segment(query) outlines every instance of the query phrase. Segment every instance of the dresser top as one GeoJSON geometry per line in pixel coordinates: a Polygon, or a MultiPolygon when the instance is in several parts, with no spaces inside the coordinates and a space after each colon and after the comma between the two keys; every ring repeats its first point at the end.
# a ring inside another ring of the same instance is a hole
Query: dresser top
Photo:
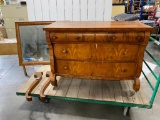
{"type": "Polygon", "coordinates": [[[74,30],[78,31],[91,30],[97,31],[98,30],[123,30],[121,29],[125,30],[129,30],[144,31],[148,31],[152,30],[152,27],[149,26],[137,21],[110,21],[102,22],[86,21],[73,21],[75,22],[71,21],[58,21],[46,26],[45,28],[44,26],[44,30],[54,31],[59,30],[61,31],[66,30],[74,30]]]}

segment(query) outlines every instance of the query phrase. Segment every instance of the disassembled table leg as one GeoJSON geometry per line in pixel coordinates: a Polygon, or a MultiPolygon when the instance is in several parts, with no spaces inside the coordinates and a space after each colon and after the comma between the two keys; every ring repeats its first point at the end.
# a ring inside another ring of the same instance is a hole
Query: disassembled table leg
{"type": "Polygon", "coordinates": [[[140,79],[139,78],[135,78],[134,81],[133,88],[135,91],[139,91],[140,87],[140,79]]]}
{"type": "Polygon", "coordinates": [[[32,97],[28,95],[32,92],[32,91],[38,84],[42,78],[43,73],[41,72],[37,72],[34,74],[34,78],[36,78],[36,79],[27,90],[25,95],[26,97],[27,102],[28,101],[32,101],[32,97]]]}
{"type": "Polygon", "coordinates": [[[40,96],[41,100],[45,101],[46,99],[46,95],[45,97],[44,93],[46,89],[49,85],[50,83],[54,86],[57,86],[57,81],[55,76],[56,75],[51,72],[52,71],[47,71],[46,76],[46,77],[50,77],[48,79],[42,87],[40,91],[40,96]]]}

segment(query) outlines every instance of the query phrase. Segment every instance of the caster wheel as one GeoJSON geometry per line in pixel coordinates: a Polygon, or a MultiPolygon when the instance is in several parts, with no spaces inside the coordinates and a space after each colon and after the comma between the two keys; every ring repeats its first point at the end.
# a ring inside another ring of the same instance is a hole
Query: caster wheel
{"type": "Polygon", "coordinates": [[[123,115],[125,116],[129,116],[129,112],[131,107],[123,107],[123,115]]]}
{"type": "Polygon", "coordinates": [[[40,101],[44,103],[49,103],[51,99],[49,98],[45,98],[47,99],[43,100],[40,98],[39,99],[40,101]]]}

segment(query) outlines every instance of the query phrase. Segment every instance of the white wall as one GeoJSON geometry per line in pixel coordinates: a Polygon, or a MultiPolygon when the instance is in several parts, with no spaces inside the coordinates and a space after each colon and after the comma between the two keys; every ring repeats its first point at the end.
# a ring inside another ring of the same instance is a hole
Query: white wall
{"type": "Polygon", "coordinates": [[[112,0],[25,0],[27,1],[27,5],[28,15],[29,21],[53,21],[62,20],[79,21],[106,21],[111,20],[112,4],[112,0]]]}

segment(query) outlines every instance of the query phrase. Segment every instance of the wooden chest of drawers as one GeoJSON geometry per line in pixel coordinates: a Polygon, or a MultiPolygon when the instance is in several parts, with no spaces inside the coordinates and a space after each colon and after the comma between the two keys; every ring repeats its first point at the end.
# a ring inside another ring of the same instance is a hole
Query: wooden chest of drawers
{"type": "Polygon", "coordinates": [[[134,87],[135,90],[139,90],[140,85],[139,84],[139,77],[141,73],[142,67],[142,62],[145,48],[148,42],[150,35],[150,31],[152,28],[142,23],[136,22],[114,22],[116,21],[110,22],[72,22],[67,21],[63,22],[56,22],[45,27],[46,35],[47,42],[49,46],[51,70],[53,74],[62,76],[67,77],[85,78],[89,79],[106,80],[135,80],[134,87]]]}

